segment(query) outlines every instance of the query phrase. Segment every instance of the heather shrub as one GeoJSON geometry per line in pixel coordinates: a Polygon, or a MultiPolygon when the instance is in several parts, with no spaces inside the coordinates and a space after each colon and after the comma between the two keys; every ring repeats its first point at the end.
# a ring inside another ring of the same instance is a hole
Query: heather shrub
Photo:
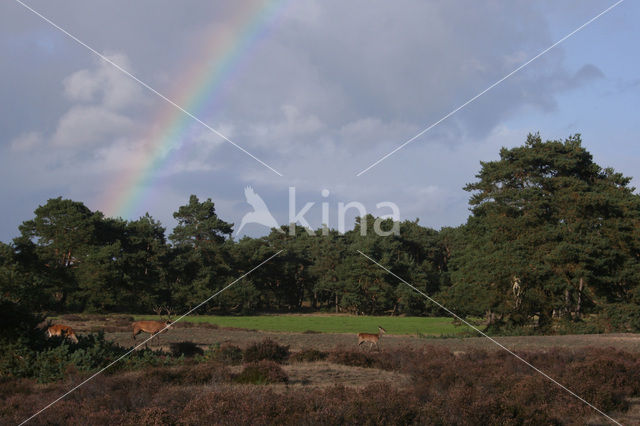
{"type": "Polygon", "coordinates": [[[232,374],[226,366],[217,362],[209,362],[207,363],[202,363],[190,366],[184,366],[179,369],[182,375],[182,384],[187,384],[196,385],[201,384],[224,383],[232,381],[232,374]]]}
{"type": "Polygon", "coordinates": [[[155,368],[144,370],[143,378],[150,381],[156,380],[160,383],[164,384],[183,385],[202,385],[214,383],[221,383],[230,382],[232,378],[230,371],[222,364],[215,362],[203,363],[173,367],[169,367],[155,368]]]}
{"type": "Polygon", "coordinates": [[[252,363],[245,366],[242,372],[237,375],[233,380],[238,383],[255,384],[285,383],[288,382],[288,376],[280,366],[279,364],[273,361],[265,360],[252,363]]]}
{"type": "Polygon", "coordinates": [[[176,412],[172,413],[167,407],[146,407],[133,414],[128,418],[127,424],[150,425],[160,425],[177,424],[176,412]]]}
{"type": "Polygon", "coordinates": [[[213,358],[223,363],[231,365],[238,365],[242,363],[243,357],[243,353],[242,349],[237,346],[229,344],[224,344],[217,349],[214,354],[213,358]]]}
{"type": "Polygon", "coordinates": [[[328,353],[314,349],[305,349],[301,351],[291,355],[290,360],[296,362],[314,362],[324,360],[328,357],[328,353]]]}
{"type": "Polygon", "coordinates": [[[242,363],[243,357],[243,350],[236,345],[226,344],[221,345],[217,343],[211,346],[201,355],[195,357],[196,362],[216,361],[226,365],[238,365],[242,363]]]}
{"type": "Polygon", "coordinates": [[[351,366],[369,368],[373,367],[374,359],[371,354],[370,354],[355,350],[336,350],[329,353],[328,357],[328,361],[333,363],[351,366]]]}
{"type": "Polygon", "coordinates": [[[184,342],[171,343],[170,348],[173,355],[177,357],[183,356],[189,358],[199,355],[204,354],[204,350],[199,347],[195,343],[188,341],[182,341],[184,342]]]}
{"type": "MultiPolygon", "coordinates": [[[[374,383],[362,389],[345,385],[323,388],[250,386],[234,386],[230,383],[286,383],[287,377],[279,364],[268,360],[249,364],[235,377],[223,363],[203,359],[197,364],[147,368],[141,371],[121,371],[113,375],[100,375],[46,411],[35,424],[105,424],[112,423],[135,424],[337,424],[419,424],[459,425],[493,424],[518,425],[556,424],[584,424],[592,420],[604,422],[594,410],[504,351],[466,350],[456,356],[444,348],[426,347],[419,350],[401,350],[382,353],[362,354],[374,363],[383,362],[411,378],[403,383],[374,383]]],[[[597,407],[617,418],[626,407],[628,398],[640,396],[640,355],[609,349],[558,350],[518,352],[519,355],[597,407]]],[[[34,380],[0,379],[0,424],[17,424],[79,382],[74,380],[37,386],[34,380]]],[[[348,358],[343,349],[331,352],[348,358]]]]}
{"type": "Polygon", "coordinates": [[[560,378],[575,392],[601,409],[606,411],[627,406],[626,396],[631,395],[640,395],[640,361],[637,356],[622,351],[596,349],[588,351],[588,357],[583,354],[582,358],[568,364],[560,378]]]}
{"type": "MultiPolygon", "coordinates": [[[[225,388],[197,395],[183,410],[181,419],[184,424],[237,424],[244,425],[255,424],[259,425],[272,424],[285,425],[314,424],[312,415],[315,409],[314,402],[318,399],[318,395],[299,392],[295,394],[288,393],[282,394],[274,392],[267,387],[262,387],[249,389],[236,387],[235,389],[225,388]]],[[[331,424],[327,421],[316,421],[315,424],[331,424]]]]}
{"type": "Polygon", "coordinates": [[[267,338],[260,342],[254,343],[246,348],[244,352],[244,362],[255,362],[263,360],[268,360],[280,363],[282,363],[287,360],[290,354],[289,347],[281,345],[267,338]]]}
{"type": "Polygon", "coordinates": [[[393,354],[386,352],[387,353],[379,352],[375,353],[369,352],[364,352],[360,350],[336,349],[329,353],[327,359],[330,362],[349,366],[369,368],[375,368],[387,370],[392,370],[396,366],[393,360],[393,354]]]}
{"type": "Polygon", "coordinates": [[[323,393],[320,400],[325,409],[314,414],[315,422],[325,422],[331,424],[398,424],[402,425],[415,424],[425,424],[419,420],[421,408],[419,402],[410,392],[398,390],[386,383],[378,383],[369,385],[363,389],[355,392],[347,388],[331,388],[323,393]]]}

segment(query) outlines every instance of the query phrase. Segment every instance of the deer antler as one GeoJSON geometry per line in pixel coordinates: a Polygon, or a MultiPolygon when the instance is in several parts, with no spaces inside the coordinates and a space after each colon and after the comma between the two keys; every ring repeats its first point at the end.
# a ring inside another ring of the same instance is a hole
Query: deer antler
{"type": "Polygon", "coordinates": [[[169,309],[169,307],[165,306],[164,309],[166,311],[168,320],[170,321],[172,320],[172,316],[173,310],[169,309]]]}
{"type": "Polygon", "coordinates": [[[163,310],[162,306],[157,306],[153,308],[153,310],[157,315],[162,316],[162,308],[163,310]]]}

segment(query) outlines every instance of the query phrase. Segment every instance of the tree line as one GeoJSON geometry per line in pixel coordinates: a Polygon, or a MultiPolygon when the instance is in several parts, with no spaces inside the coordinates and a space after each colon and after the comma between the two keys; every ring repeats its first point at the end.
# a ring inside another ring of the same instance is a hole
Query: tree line
{"type": "MultiPolygon", "coordinates": [[[[266,237],[232,240],[234,225],[217,216],[213,200],[201,201],[194,195],[173,214],[178,224],[168,236],[162,224],[147,214],[134,221],[105,217],[101,212],[88,209],[83,203],[58,197],[35,209],[34,217],[22,223],[19,236],[8,244],[0,243],[0,292],[3,299],[39,312],[109,312],[148,313],[157,305],[168,305],[179,311],[193,307],[278,251],[282,253],[202,307],[199,313],[246,314],[269,311],[274,312],[324,311],[369,314],[442,315],[435,305],[360,254],[360,250],[429,296],[461,315],[485,318],[490,325],[549,327],[554,318],[577,322],[596,316],[616,328],[640,328],[640,199],[630,184],[631,178],[596,164],[577,134],[562,141],[544,141],[535,133],[522,146],[501,150],[499,161],[483,162],[474,182],[464,188],[470,192],[471,213],[465,225],[434,230],[409,219],[400,223],[400,235],[378,236],[373,232],[374,216],[357,218],[353,230],[343,233],[319,229],[311,236],[300,227],[294,236],[273,229],[266,237]]],[[[388,230],[393,224],[389,218],[381,224],[388,230]]]]}

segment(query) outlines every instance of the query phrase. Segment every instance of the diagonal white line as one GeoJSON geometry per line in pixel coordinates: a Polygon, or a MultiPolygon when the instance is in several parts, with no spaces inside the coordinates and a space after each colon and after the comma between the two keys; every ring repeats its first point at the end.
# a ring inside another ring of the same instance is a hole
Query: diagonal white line
{"type": "Polygon", "coordinates": [[[409,283],[405,280],[388,269],[361,251],[357,250],[360,254],[414,290],[445,311],[495,344],[506,351],[525,364],[567,392],[593,409],[615,424],[622,426],[622,424],[611,417],[551,377],[544,372],[533,365],[488,335],[459,316],[449,309],[409,283]]]}
{"type": "Polygon", "coordinates": [[[356,176],[360,176],[415,140],[456,113],[518,72],[560,44],[565,41],[590,24],[622,3],[625,0],[620,0],[615,3],[571,32],[518,67],[473,97],[415,135],[364,169],[359,172],[356,176]]]}
{"type": "Polygon", "coordinates": [[[280,250],[274,254],[220,290],[181,316],[154,335],[148,338],[138,345],[134,347],[124,354],[82,382],[77,385],[55,400],[50,403],[28,418],[18,425],[20,426],[28,422],[58,402],[100,374],[129,355],[135,350],[145,344],[152,339],[196,310],[224,291],[268,262],[272,259],[280,254],[283,250],[280,250]]]}
{"type": "Polygon", "coordinates": [[[127,70],[103,55],[96,50],[67,31],[20,0],[14,0],[19,4],[36,15],[67,36],[99,57],[99,58],[108,63],[156,95],[212,132],[228,142],[238,149],[252,158],[278,175],[282,177],[283,175],[278,171],[248,151],[214,128],[209,125],[187,110],[137,77],[127,70]]]}

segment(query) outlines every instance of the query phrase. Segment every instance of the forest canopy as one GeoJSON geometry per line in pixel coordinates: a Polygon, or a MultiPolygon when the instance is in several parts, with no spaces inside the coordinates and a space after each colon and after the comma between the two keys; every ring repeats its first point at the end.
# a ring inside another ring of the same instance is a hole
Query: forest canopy
{"type": "Polygon", "coordinates": [[[627,176],[596,164],[577,134],[562,141],[542,141],[538,134],[529,135],[524,145],[511,149],[503,148],[497,161],[482,162],[475,181],[463,188],[470,193],[471,216],[459,227],[436,230],[421,226],[417,220],[400,222],[400,235],[378,236],[373,231],[361,236],[360,227],[373,227],[374,217],[357,218],[354,229],[343,234],[336,231],[296,232],[295,236],[272,229],[266,237],[232,240],[234,225],[217,216],[213,200],[200,200],[194,195],[173,214],[178,224],[168,236],[162,224],[147,214],[136,220],[111,219],[79,202],[58,197],[49,200],[19,227],[20,235],[8,244],[0,243],[0,293],[3,303],[13,303],[37,312],[110,312],[149,313],[156,305],[168,305],[179,311],[193,307],[278,251],[284,252],[201,308],[198,313],[235,314],[239,313],[321,311],[367,314],[443,315],[433,304],[361,255],[361,251],[460,315],[486,318],[487,324],[494,327],[529,326],[547,330],[554,319],[576,323],[595,317],[609,329],[634,330],[640,329],[640,261],[640,199],[627,176]]]}

